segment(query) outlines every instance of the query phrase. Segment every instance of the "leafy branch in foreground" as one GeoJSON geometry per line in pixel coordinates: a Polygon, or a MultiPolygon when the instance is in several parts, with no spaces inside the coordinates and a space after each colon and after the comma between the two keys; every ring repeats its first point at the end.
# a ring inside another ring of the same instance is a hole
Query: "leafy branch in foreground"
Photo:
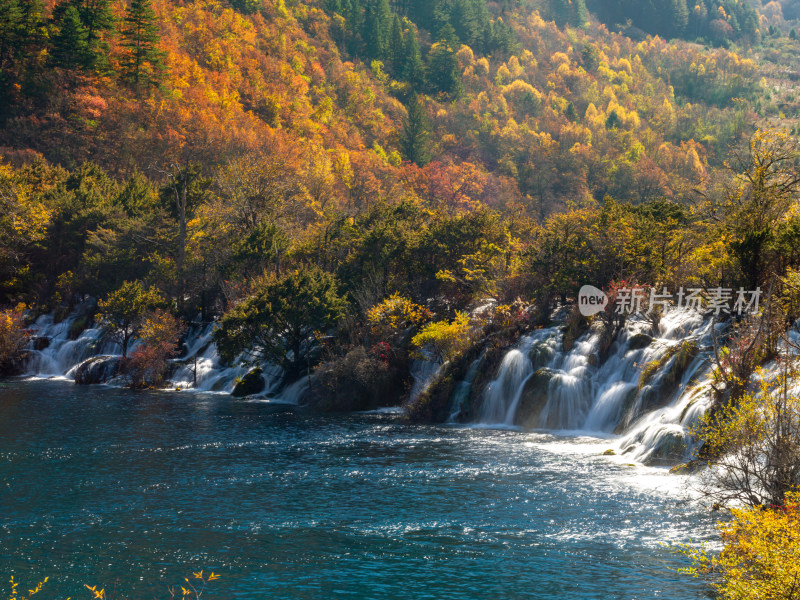
{"type": "MultiPolygon", "coordinates": [[[[19,582],[16,581],[12,575],[10,579],[11,589],[11,595],[9,600],[28,600],[40,592],[49,579],[49,577],[45,577],[34,589],[29,589],[27,595],[21,594],[19,590],[19,582]]],[[[68,597],[67,600],[71,600],[68,597]]]]}
{"type": "MultiPolygon", "coordinates": [[[[204,570],[192,574],[192,578],[186,577],[184,579],[186,585],[167,587],[172,599],[180,598],[182,600],[199,600],[203,595],[209,583],[220,578],[220,576],[212,571],[208,576],[204,576],[204,570]],[[177,592],[180,587],[180,593],[177,592]]],[[[114,594],[110,599],[104,588],[98,589],[97,585],[91,586],[87,584],[85,586],[92,594],[93,600],[115,600],[114,594]]],[[[17,600],[13,598],[10,600],[17,600]]]]}
{"type": "Polygon", "coordinates": [[[792,492],[786,495],[786,503],[781,507],[733,509],[733,520],[717,525],[725,546],[719,554],[712,554],[700,549],[685,547],[681,550],[693,560],[692,566],[682,571],[697,577],[711,577],[711,585],[718,593],[719,600],[797,600],[800,596],[800,494],[792,492]]]}
{"type": "Polygon", "coordinates": [[[800,397],[790,392],[789,376],[785,373],[772,380],[761,379],[759,395],[747,394],[716,411],[708,411],[701,421],[695,432],[705,443],[704,453],[708,458],[709,467],[702,477],[702,491],[706,497],[721,505],[732,502],[754,507],[783,506],[789,493],[800,485],[800,397]]]}

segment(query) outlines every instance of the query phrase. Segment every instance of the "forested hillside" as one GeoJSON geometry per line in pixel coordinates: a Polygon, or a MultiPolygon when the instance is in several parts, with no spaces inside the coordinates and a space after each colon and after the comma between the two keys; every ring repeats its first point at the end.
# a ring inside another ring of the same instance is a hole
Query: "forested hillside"
{"type": "Polygon", "coordinates": [[[791,29],[773,27],[744,2],[705,0],[678,29],[630,34],[638,19],[667,24],[670,11],[683,13],[683,2],[646,3],[654,13],[637,13],[627,3],[535,2],[336,0],[305,2],[258,0],[175,2],[168,0],[65,0],[52,6],[36,0],[3,0],[0,45],[2,76],[2,301],[65,314],[84,294],[103,299],[129,281],[155,288],[172,312],[188,320],[220,318],[234,309],[219,341],[233,360],[274,318],[274,296],[315,290],[332,300],[308,330],[333,331],[345,349],[382,341],[369,324],[393,296],[417,308],[415,314],[446,323],[476,300],[491,296],[508,303],[520,297],[540,307],[539,318],[589,280],[601,286],[617,281],[715,284],[759,281],[779,261],[781,270],[796,266],[790,253],[798,229],[783,217],[793,201],[779,205],[758,241],[748,239],[733,199],[747,182],[735,178],[763,154],[792,145],[787,133],[763,133],[747,147],[756,129],[771,124],[793,129],[798,112],[783,70],[800,47],[791,29]],[[705,34],[720,19],[734,31],[723,42],[705,34]],[[620,13],[633,20],[614,34],[620,13]],[[286,283],[299,268],[311,278],[286,283]],[[674,35],[712,44],[665,39],[674,35]]]}

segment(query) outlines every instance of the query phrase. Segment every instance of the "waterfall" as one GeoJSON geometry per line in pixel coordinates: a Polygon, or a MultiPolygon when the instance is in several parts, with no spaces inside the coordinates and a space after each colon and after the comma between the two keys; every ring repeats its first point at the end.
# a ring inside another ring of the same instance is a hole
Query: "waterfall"
{"type": "MultiPolygon", "coordinates": [[[[478,419],[479,423],[513,425],[515,421],[521,395],[525,384],[534,372],[534,363],[549,362],[556,354],[552,340],[557,335],[554,329],[543,329],[531,335],[523,336],[517,344],[502,359],[496,378],[487,385],[482,395],[482,402],[478,419]]],[[[478,364],[472,363],[477,370],[478,364]]]]}
{"type": "Polygon", "coordinates": [[[686,451],[691,442],[686,433],[707,407],[710,395],[705,381],[709,368],[708,354],[712,345],[711,321],[692,311],[670,310],[661,318],[655,331],[651,322],[643,318],[630,318],[604,353],[602,332],[592,328],[573,343],[568,351],[561,350],[564,335],[559,327],[543,329],[524,337],[505,354],[494,378],[481,393],[477,421],[484,424],[513,425],[556,430],[579,430],[597,434],[621,434],[619,447],[637,460],[655,463],[674,459],[686,451]]]}
{"type": "Polygon", "coordinates": [[[522,388],[522,383],[529,377],[532,372],[531,362],[524,351],[524,347],[511,349],[503,358],[497,378],[489,383],[484,393],[484,400],[480,417],[481,422],[488,423],[502,423],[507,424],[509,420],[513,420],[512,408],[516,405],[517,398],[522,388]]]}
{"type": "MultiPolygon", "coordinates": [[[[608,348],[604,346],[602,331],[590,328],[565,351],[562,327],[543,328],[523,337],[505,353],[492,380],[481,391],[472,389],[486,354],[472,362],[463,381],[457,384],[451,399],[451,421],[466,413],[471,398],[476,398],[476,421],[483,424],[561,430],[581,430],[602,435],[619,434],[619,448],[636,460],[654,463],[670,461],[690,449],[692,441],[686,433],[711,402],[708,386],[709,354],[712,343],[712,321],[692,311],[671,310],[661,317],[655,332],[652,323],[642,318],[630,318],[608,348]]],[[[90,359],[108,358],[97,363],[93,372],[112,373],[108,367],[121,352],[119,345],[106,339],[97,326],[85,327],[86,306],[56,324],[52,315],[41,315],[32,326],[33,333],[27,363],[27,374],[39,377],[73,377],[78,366],[90,359]]],[[[233,366],[223,364],[213,341],[213,324],[191,327],[186,339],[184,355],[172,361],[174,367],[169,378],[170,388],[229,393],[249,369],[236,362],[233,366]]],[[[309,388],[306,377],[280,391],[281,369],[270,365],[262,365],[266,388],[259,396],[297,404],[309,388]]],[[[419,395],[435,377],[441,366],[433,360],[419,360],[412,363],[412,397],[419,395]]],[[[137,348],[134,339],[129,350],[137,348]]]]}
{"type": "Polygon", "coordinates": [[[39,317],[30,328],[33,334],[26,370],[28,374],[43,377],[69,376],[71,371],[86,359],[100,355],[121,355],[121,347],[113,341],[103,340],[101,328],[85,328],[75,339],[71,339],[76,323],[81,317],[76,314],[71,315],[58,323],[54,322],[53,315],[47,314],[39,317]]]}
{"type": "Polygon", "coordinates": [[[448,422],[455,422],[459,416],[463,413],[466,408],[469,397],[472,387],[473,380],[477,374],[480,365],[485,356],[485,352],[471,363],[464,380],[459,382],[453,395],[448,422]]]}
{"type": "Polygon", "coordinates": [[[412,380],[412,386],[409,395],[409,399],[413,400],[417,398],[425,391],[435,378],[443,364],[436,360],[432,353],[422,348],[421,353],[424,359],[415,359],[411,361],[410,369],[410,373],[412,380]]]}
{"type": "MultiPolygon", "coordinates": [[[[106,356],[110,361],[122,354],[120,345],[104,337],[101,327],[93,326],[81,329],[89,308],[81,305],[76,311],[56,324],[52,314],[42,315],[31,326],[32,336],[25,368],[27,376],[37,377],[60,377],[73,378],[77,368],[87,360],[106,356]]],[[[190,327],[185,342],[185,350],[182,356],[171,360],[173,369],[168,379],[168,387],[176,390],[185,389],[208,392],[231,392],[239,379],[251,369],[236,361],[231,365],[223,365],[212,339],[214,324],[190,327]]],[[[262,365],[267,388],[259,395],[266,396],[275,395],[281,380],[281,369],[272,365],[262,365]]],[[[286,387],[281,394],[281,400],[296,403],[307,384],[286,387]]],[[[129,353],[135,351],[138,342],[134,339],[129,347],[129,353]]]]}
{"type": "Polygon", "coordinates": [[[183,389],[192,388],[198,391],[231,391],[235,385],[236,381],[248,372],[249,368],[242,365],[236,360],[232,366],[226,366],[221,363],[216,346],[212,340],[214,325],[210,324],[195,331],[191,331],[186,340],[186,356],[178,360],[178,366],[170,378],[170,385],[183,389]]]}

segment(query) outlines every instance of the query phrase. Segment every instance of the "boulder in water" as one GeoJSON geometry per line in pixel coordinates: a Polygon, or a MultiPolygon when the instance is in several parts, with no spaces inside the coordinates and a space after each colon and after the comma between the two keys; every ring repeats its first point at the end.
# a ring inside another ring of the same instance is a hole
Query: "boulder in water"
{"type": "Polygon", "coordinates": [[[35,350],[40,351],[47,349],[49,346],[51,341],[50,337],[44,336],[37,336],[32,339],[32,345],[35,350]]]}
{"type": "Polygon", "coordinates": [[[679,464],[670,468],[669,473],[672,474],[688,474],[695,473],[699,471],[704,467],[704,462],[697,460],[692,460],[686,463],[679,464]]]}
{"type": "Polygon", "coordinates": [[[533,344],[529,352],[529,358],[534,369],[542,367],[549,363],[553,359],[555,352],[551,345],[550,345],[546,341],[533,344]]]}
{"type": "Polygon", "coordinates": [[[652,451],[645,461],[645,464],[649,466],[667,466],[672,465],[685,459],[687,447],[685,433],[676,431],[670,431],[659,436],[652,451]]]}
{"type": "Polygon", "coordinates": [[[252,395],[260,393],[265,389],[266,385],[261,368],[254,368],[238,381],[230,394],[235,397],[240,397],[252,395]]]}
{"type": "Polygon", "coordinates": [[[526,428],[535,428],[540,426],[540,416],[542,411],[548,400],[548,392],[550,381],[555,373],[551,370],[546,368],[542,368],[538,370],[527,380],[521,393],[519,409],[516,418],[516,422],[526,428]]]}
{"type": "Polygon", "coordinates": [[[636,350],[641,349],[649,345],[654,340],[651,336],[644,333],[639,333],[630,337],[628,347],[631,350],[636,350]]]}
{"type": "Polygon", "coordinates": [[[120,356],[102,355],[89,358],[80,364],[74,371],[74,379],[76,384],[94,384],[105,383],[120,373],[120,356]]]}
{"type": "Polygon", "coordinates": [[[374,409],[385,406],[394,406],[400,403],[400,395],[407,382],[408,365],[390,355],[383,359],[379,353],[383,347],[369,352],[362,347],[357,347],[338,359],[324,363],[318,367],[311,381],[311,390],[306,392],[298,401],[322,412],[333,412],[374,409]]]}

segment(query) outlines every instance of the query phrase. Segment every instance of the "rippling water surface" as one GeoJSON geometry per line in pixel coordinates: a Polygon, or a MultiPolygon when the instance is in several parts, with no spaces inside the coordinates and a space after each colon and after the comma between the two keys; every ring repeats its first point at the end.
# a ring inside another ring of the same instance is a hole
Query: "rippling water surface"
{"type": "Polygon", "coordinates": [[[80,387],[54,380],[4,383],[0,391],[0,581],[13,574],[26,585],[48,574],[50,596],[86,597],[81,585],[98,583],[132,598],[166,597],[168,587],[193,570],[212,569],[224,576],[210,588],[209,598],[320,599],[609,599],[660,598],[684,600],[706,597],[703,585],[672,571],[686,562],[663,544],[712,539],[711,519],[683,500],[683,480],[659,470],[627,465],[622,459],[599,456],[610,441],[507,430],[409,426],[390,413],[319,416],[284,405],[237,400],[226,396],[167,393],[136,393],[102,387],[80,387]]]}

